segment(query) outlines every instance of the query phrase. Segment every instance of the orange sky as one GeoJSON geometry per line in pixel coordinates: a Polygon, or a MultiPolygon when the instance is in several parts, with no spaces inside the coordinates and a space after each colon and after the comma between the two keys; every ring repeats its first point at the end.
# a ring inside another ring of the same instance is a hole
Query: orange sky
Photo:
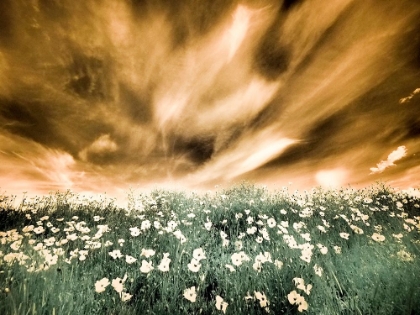
{"type": "Polygon", "coordinates": [[[105,1],[79,1],[5,0],[0,5],[0,189],[9,193],[33,192],[43,194],[52,191],[70,189],[77,192],[104,193],[121,196],[131,187],[142,189],[165,187],[181,189],[208,189],[218,185],[224,187],[247,180],[278,189],[292,181],[295,188],[304,189],[320,185],[327,187],[353,186],[362,187],[381,181],[403,189],[420,186],[420,3],[408,0],[391,0],[378,5],[377,1],[339,0],[238,1],[215,0],[210,2],[157,0],[105,1]]]}

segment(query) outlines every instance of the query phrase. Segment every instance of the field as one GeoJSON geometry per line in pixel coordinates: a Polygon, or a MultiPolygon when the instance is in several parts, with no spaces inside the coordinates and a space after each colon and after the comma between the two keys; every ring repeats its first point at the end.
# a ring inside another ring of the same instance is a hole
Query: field
{"type": "Polygon", "coordinates": [[[207,194],[154,191],[149,194],[129,194],[126,209],[117,207],[112,199],[94,200],[68,192],[19,201],[17,206],[13,196],[0,195],[0,314],[260,314],[420,314],[420,199],[383,185],[377,185],[362,190],[348,189],[290,192],[287,187],[274,193],[250,184],[242,184],[232,188],[207,194]]]}

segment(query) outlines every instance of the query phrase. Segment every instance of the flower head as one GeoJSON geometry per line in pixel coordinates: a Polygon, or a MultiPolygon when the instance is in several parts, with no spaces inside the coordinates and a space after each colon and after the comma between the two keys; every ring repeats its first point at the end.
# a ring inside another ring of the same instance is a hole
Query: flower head
{"type": "Polygon", "coordinates": [[[144,257],[148,258],[154,255],[155,253],[155,251],[151,249],[142,249],[141,254],[141,256],[146,256],[144,257]]]}
{"type": "Polygon", "coordinates": [[[95,291],[98,293],[104,292],[106,287],[110,284],[109,279],[105,277],[95,283],[95,291]]]}
{"type": "Polygon", "coordinates": [[[132,297],[132,295],[126,292],[124,292],[120,294],[121,298],[122,301],[124,302],[130,300],[132,297]]]}
{"type": "Polygon", "coordinates": [[[372,238],[374,241],[379,242],[383,242],[385,240],[385,236],[382,235],[377,233],[373,233],[372,238]]]}
{"type": "Polygon", "coordinates": [[[265,293],[262,293],[258,291],[256,291],[255,293],[254,291],[255,298],[260,301],[259,302],[261,307],[267,307],[265,306],[269,305],[269,303],[266,297],[265,293]]]}
{"type": "Polygon", "coordinates": [[[193,257],[191,261],[188,265],[188,269],[193,272],[198,272],[201,266],[201,265],[198,260],[197,260],[194,258],[193,257]]]}
{"type": "Polygon", "coordinates": [[[193,251],[193,257],[198,261],[203,260],[201,259],[206,259],[205,253],[203,249],[202,248],[198,248],[193,251]]]}
{"type": "Polygon", "coordinates": [[[159,265],[158,268],[160,271],[165,272],[169,271],[169,265],[171,261],[172,260],[167,257],[169,257],[169,253],[165,253],[164,256],[159,265]]]}
{"type": "Polygon", "coordinates": [[[131,264],[135,262],[136,260],[137,262],[137,259],[129,255],[126,255],[126,262],[129,264],[131,264]]]}
{"type": "Polygon", "coordinates": [[[184,290],[184,295],[183,293],[184,298],[185,298],[191,302],[195,302],[197,297],[196,290],[195,286],[190,287],[192,288],[188,288],[184,290]]]}
{"type": "Polygon", "coordinates": [[[137,227],[133,227],[129,228],[131,236],[135,237],[141,234],[141,232],[139,228],[137,227]]]}
{"type": "Polygon", "coordinates": [[[153,266],[152,263],[153,262],[149,262],[145,260],[142,260],[142,266],[140,267],[140,271],[143,273],[148,273],[155,268],[153,266]]]}
{"type": "Polygon", "coordinates": [[[114,250],[110,252],[109,251],[109,255],[114,259],[120,258],[124,256],[122,255],[120,250],[114,250]]]}
{"type": "Polygon", "coordinates": [[[124,288],[124,282],[126,281],[127,277],[127,275],[125,275],[123,279],[119,278],[113,279],[111,284],[115,291],[121,294],[124,288]]]}
{"type": "Polygon", "coordinates": [[[218,295],[216,297],[216,307],[218,310],[222,310],[223,313],[225,313],[228,305],[228,303],[224,301],[222,297],[218,295]]]}

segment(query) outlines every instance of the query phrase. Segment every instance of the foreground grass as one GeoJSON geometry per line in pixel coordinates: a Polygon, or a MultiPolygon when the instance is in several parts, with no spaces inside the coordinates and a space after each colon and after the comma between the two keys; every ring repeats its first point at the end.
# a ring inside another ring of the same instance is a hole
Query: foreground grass
{"type": "Polygon", "coordinates": [[[242,185],[225,191],[203,196],[157,190],[149,195],[130,195],[127,209],[119,209],[109,200],[98,202],[86,200],[69,192],[30,200],[23,200],[17,208],[12,206],[10,197],[0,196],[0,314],[283,314],[420,314],[420,218],[419,199],[379,186],[363,190],[311,191],[291,194],[285,189],[274,194],[250,185],[242,185]]]}

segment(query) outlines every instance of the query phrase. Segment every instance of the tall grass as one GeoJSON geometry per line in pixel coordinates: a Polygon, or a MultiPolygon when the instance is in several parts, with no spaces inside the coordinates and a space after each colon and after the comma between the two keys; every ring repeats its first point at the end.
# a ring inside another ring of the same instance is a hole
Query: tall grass
{"type": "Polygon", "coordinates": [[[0,314],[298,314],[420,314],[420,200],[382,185],[362,190],[345,189],[327,191],[320,189],[304,192],[290,192],[286,189],[273,193],[248,183],[206,195],[163,191],[155,191],[149,194],[130,194],[126,209],[118,208],[112,200],[93,201],[69,192],[31,199],[23,199],[19,206],[13,206],[13,197],[0,196],[0,314]]]}

